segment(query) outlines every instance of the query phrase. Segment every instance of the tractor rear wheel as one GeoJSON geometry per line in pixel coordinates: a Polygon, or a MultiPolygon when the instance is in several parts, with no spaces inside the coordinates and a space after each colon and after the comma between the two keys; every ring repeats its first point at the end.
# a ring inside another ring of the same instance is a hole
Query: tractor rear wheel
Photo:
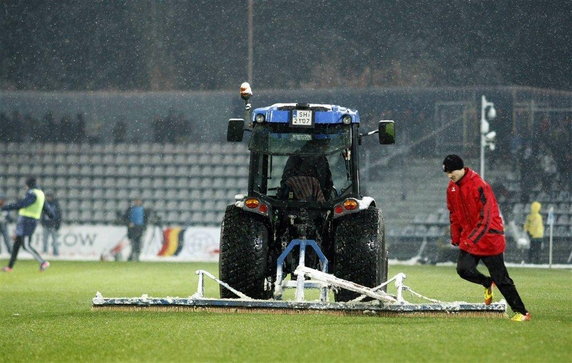
{"type": "MultiPolygon", "coordinates": [[[[226,210],[221,231],[221,239],[219,269],[219,278],[235,289],[255,299],[268,299],[271,295],[272,291],[267,284],[268,244],[268,229],[261,219],[256,215],[245,212],[234,206],[229,206],[226,210]]],[[[221,298],[236,298],[237,296],[229,290],[221,286],[220,291],[221,298]]]]}
{"type": "MultiPolygon", "coordinates": [[[[354,282],[367,287],[375,287],[387,280],[387,255],[385,243],[384,224],[381,210],[372,206],[369,209],[343,217],[340,221],[336,223],[334,243],[334,276],[354,282]]],[[[336,301],[349,301],[359,296],[359,294],[346,290],[340,289],[335,295],[336,301]]]]}

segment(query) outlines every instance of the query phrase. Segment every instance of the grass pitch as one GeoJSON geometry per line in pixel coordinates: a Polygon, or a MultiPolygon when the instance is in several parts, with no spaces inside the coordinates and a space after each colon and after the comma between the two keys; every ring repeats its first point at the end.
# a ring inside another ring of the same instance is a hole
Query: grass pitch
{"type": "MultiPolygon", "coordinates": [[[[359,361],[363,362],[382,361],[509,361],[572,362],[572,270],[508,268],[534,320],[518,324],[505,319],[491,319],[475,317],[377,317],[363,316],[230,314],[178,312],[145,312],[91,311],[91,300],[98,290],[106,297],[137,296],[146,293],[152,296],[191,296],[196,290],[196,269],[205,269],[217,275],[217,264],[181,263],[142,263],[54,262],[48,271],[39,274],[36,264],[30,261],[19,261],[13,273],[0,273],[0,362],[37,361],[249,361],[320,361],[359,361]]],[[[390,276],[400,271],[407,274],[406,284],[423,295],[446,301],[481,302],[482,288],[459,279],[453,266],[415,266],[391,265],[390,276]]],[[[207,296],[218,296],[218,287],[212,282],[206,282],[207,296]]]]}

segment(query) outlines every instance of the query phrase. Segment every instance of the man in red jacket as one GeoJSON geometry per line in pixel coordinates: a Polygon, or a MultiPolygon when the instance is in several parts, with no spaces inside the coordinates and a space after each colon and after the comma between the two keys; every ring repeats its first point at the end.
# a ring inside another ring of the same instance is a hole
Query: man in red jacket
{"type": "Polygon", "coordinates": [[[450,212],[450,221],[451,243],[460,248],[457,264],[457,272],[462,278],[474,283],[482,285],[485,289],[485,304],[491,304],[493,296],[493,287],[496,285],[515,314],[511,319],[515,321],[526,321],[531,319],[530,314],[526,309],[506,268],[503,256],[506,247],[503,222],[497,202],[491,187],[473,170],[464,166],[463,160],[458,155],[448,155],[443,161],[443,170],[450,180],[447,190],[447,206],[450,212]],[[483,261],[491,276],[486,276],[477,270],[478,261],[483,261]]]}

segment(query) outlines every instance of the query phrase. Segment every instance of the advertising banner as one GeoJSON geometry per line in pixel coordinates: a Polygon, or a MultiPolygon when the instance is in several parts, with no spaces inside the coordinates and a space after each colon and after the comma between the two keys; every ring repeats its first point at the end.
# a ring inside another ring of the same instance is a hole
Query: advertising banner
{"type": "MultiPolygon", "coordinates": [[[[45,259],[86,260],[118,260],[116,261],[127,260],[131,251],[130,242],[127,238],[127,228],[122,226],[94,225],[63,225],[57,233],[56,240],[58,255],[54,256],[53,240],[51,238],[44,247],[44,235],[42,227],[38,226],[32,240],[32,245],[45,259]]],[[[142,240],[140,260],[145,261],[182,261],[205,262],[217,262],[219,254],[220,234],[220,227],[167,227],[149,226],[146,230],[142,240]]],[[[19,258],[28,259],[32,257],[21,248],[19,258]]],[[[9,256],[3,247],[1,255],[5,258],[9,256]]],[[[14,232],[15,226],[11,224],[10,235],[14,232]]]]}

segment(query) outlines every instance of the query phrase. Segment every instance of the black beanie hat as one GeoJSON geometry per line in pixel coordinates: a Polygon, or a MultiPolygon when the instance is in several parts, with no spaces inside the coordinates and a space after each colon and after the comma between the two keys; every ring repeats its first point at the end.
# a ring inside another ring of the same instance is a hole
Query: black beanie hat
{"type": "Polygon", "coordinates": [[[36,186],[36,178],[32,177],[28,177],[30,178],[27,178],[25,184],[30,188],[35,188],[36,186]]]}
{"type": "Polygon", "coordinates": [[[464,168],[464,164],[462,159],[457,155],[452,154],[447,156],[446,157],[443,162],[443,171],[446,172],[450,172],[456,170],[460,170],[464,168]]]}

